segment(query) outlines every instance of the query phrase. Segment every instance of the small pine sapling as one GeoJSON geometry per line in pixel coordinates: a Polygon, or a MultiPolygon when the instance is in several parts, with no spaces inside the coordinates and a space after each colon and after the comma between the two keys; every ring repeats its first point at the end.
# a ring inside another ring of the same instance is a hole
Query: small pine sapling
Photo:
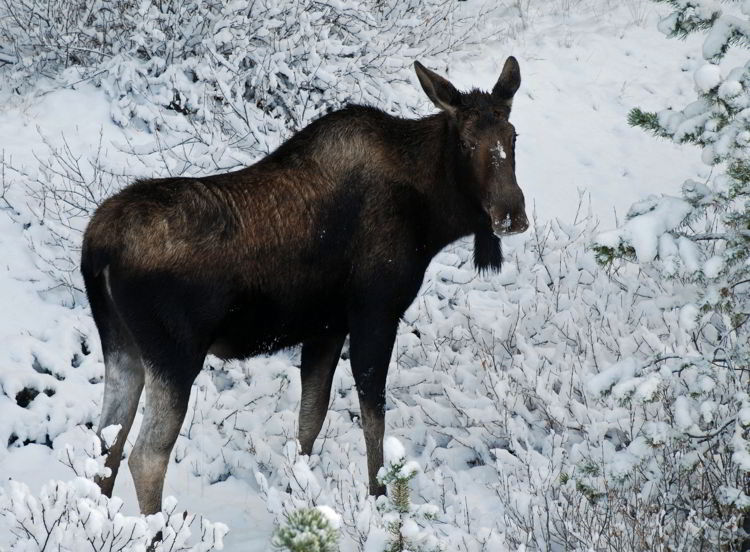
{"type": "Polygon", "coordinates": [[[384,440],[385,465],[380,469],[378,480],[388,488],[388,496],[378,498],[378,506],[390,535],[390,542],[383,552],[438,552],[440,549],[435,538],[430,535],[423,527],[426,522],[434,519],[437,513],[437,507],[429,504],[415,506],[411,504],[410,491],[410,483],[420,470],[419,465],[413,461],[406,461],[404,448],[397,438],[389,437],[384,440]]]}
{"type": "Polygon", "coordinates": [[[324,507],[316,508],[303,508],[289,514],[284,525],[277,530],[272,540],[273,546],[278,550],[286,552],[338,552],[338,517],[331,509],[324,507]]]}

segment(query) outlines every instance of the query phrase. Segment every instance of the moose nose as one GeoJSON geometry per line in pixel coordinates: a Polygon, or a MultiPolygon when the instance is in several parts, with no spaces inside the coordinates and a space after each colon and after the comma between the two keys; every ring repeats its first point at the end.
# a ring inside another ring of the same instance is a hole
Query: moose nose
{"type": "Polygon", "coordinates": [[[529,227],[529,222],[524,211],[513,215],[508,214],[501,218],[493,218],[493,230],[496,235],[501,236],[507,236],[525,232],[529,227]]]}
{"type": "Polygon", "coordinates": [[[521,212],[517,217],[514,217],[513,222],[510,233],[522,233],[526,231],[529,227],[529,222],[527,217],[525,213],[521,212]]]}

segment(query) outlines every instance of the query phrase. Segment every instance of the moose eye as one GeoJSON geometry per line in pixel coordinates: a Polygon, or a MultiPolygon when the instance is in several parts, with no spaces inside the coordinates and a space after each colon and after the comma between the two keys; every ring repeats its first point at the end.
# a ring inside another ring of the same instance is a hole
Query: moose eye
{"type": "Polygon", "coordinates": [[[471,152],[476,149],[476,145],[474,142],[467,140],[460,140],[460,146],[463,152],[471,152]]]}

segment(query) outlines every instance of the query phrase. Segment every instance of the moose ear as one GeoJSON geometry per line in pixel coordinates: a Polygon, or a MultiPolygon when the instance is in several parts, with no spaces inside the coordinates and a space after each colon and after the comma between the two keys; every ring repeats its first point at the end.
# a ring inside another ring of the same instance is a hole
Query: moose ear
{"type": "Polygon", "coordinates": [[[449,113],[453,114],[460,103],[461,94],[448,80],[423,66],[419,61],[415,61],[414,65],[417,76],[423,89],[432,102],[440,109],[449,113]]]}
{"type": "Polygon", "coordinates": [[[511,56],[507,58],[500,76],[492,91],[492,96],[504,103],[509,107],[512,107],[513,98],[520,86],[521,82],[521,77],[519,64],[515,57],[511,56]]]}

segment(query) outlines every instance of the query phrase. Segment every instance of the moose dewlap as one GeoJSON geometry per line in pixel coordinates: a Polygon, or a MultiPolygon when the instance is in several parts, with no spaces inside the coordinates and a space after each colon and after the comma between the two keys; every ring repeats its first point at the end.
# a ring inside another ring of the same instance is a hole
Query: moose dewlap
{"type": "Polygon", "coordinates": [[[370,493],[383,493],[375,475],[382,464],[386,375],[399,319],[418,293],[427,265],[436,253],[455,239],[474,234],[476,267],[481,270],[499,270],[502,260],[499,236],[527,230],[524,199],[515,177],[515,130],[509,121],[513,97],[521,83],[517,59],[509,57],[492,92],[459,92],[450,82],[415,61],[416,73],[425,92],[440,112],[418,120],[398,118],[372,107],[350,106],[317,119],[259,162],[240,171],[201,178],[174,178],[137,181],[104,202],[95,213],[84,235],[81,266],[93,315],[101,338],[106,374],[100,429],[118,423],[122,428],[111,442],[107,463],[112,475],[98,481],[104,493],[111,496],[123,449],[144,386],[147,393],[143,423],[129,461],[142,513],[158,512],[168,459],[186,413],[190,388],[209,352],[224,358],[242,358],[300,344],[302,393],[299,417],[299,438],[303,454],[309,454],[326,415],[333,376],[345,338],[350,335],[350,360],[359,398],[366,445],[370,493]]]}

